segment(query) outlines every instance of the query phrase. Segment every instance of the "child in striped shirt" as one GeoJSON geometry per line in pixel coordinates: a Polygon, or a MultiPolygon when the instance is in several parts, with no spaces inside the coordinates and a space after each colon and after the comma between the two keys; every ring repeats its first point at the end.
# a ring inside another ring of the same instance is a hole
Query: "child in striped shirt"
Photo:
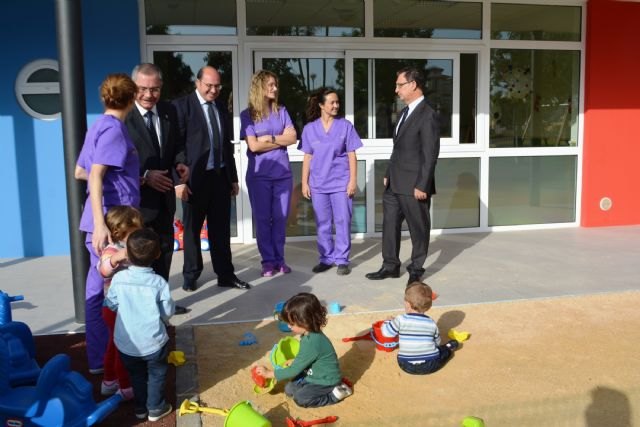
{"type": "Polygon", "coordinates": [[[419,375],[429,374],[441,369],[451,357],[454,350],[458,349],[459,343],[455,340],[450,340],[444,345],[440,345],[441,339],[436,322],[425,313],[432,307],[432,290],[429,285],[421,282],[412,282],[406,287],[404,300],[405,304],[405,313],[385,321],[381,329],[383,335],[388,338],[399,336],[398,364],[402,370],[410,374],[419,375]]]}

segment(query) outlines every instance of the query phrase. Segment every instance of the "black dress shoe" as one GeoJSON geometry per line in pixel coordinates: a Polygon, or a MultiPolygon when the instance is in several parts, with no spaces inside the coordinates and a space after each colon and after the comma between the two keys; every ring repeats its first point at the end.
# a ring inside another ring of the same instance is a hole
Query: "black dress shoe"
{"type": "Polygon", "coordinates": [[[192,292],[196,290],[196,284],[195,280],[187,280],[185,279],[182,289],[187,292],[192,292]]]}
{"type": "Polygon", "coordinates": [[[421,275],[417,275],[411,274],[408,280],[407,285],[408,285],[414,282],[421,282],[422,278],[422,276],[421,275]]]}
{"type": "Polygon", "coordinates": [[[399,269],[392,270],[388,270],[383,267],[381,269],[376,272],[371,273],[367,273],[365,277],[368,279],[373,280],[380,280],[388,278],[398,278],[400,274],[399,273],[399,269]]]}
{"type": "Polygon", "coordinates": [[[248,283],[236,277],[229,277],[231,278],[223,279],[218,279],[218,286],[225,287],[234,287],[239,289],[246,290],[251,289],[251,285],[248,283]]]}
{"type": "Polygon", "coordinates": [[[189,310],[185,307],[177,305],[175,307],[175,314],[178,315],[186,314],[189,310]]]}
{"type": "Polygon", "coordinates": [[[320,262],[320,263],[313,267],[312,270],[313,273],[319,273],[324,272],[332,268],[334,266],[331,264],[327,264],[320,262]]]}

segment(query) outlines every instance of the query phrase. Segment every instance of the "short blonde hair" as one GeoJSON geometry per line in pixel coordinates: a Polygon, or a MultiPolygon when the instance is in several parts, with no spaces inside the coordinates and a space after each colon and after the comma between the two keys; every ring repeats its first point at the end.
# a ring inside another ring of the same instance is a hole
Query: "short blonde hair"
{"type": "Polygon", "coordinates": [[[144,223],[142,215],[138,209],[130,206],[114,206],[109,209],[105,216],[105,222],[114,242],[121,242],[130,234],[134,231],[142,228],[144,223]]]}
{"type": "Polygon", "coordinates": [[[428,311],[432,307],[433,297],[433,292],[430,286],[424,282],[415,281],[408,285],[405,290],[405,301],[408,302],[411,308],[421,313],[428,311]]]}

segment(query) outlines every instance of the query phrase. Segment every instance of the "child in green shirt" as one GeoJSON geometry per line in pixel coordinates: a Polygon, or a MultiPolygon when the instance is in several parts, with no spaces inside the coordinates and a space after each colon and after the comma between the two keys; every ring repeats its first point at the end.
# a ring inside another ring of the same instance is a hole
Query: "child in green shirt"
{"type": "Polygon", "coordinates": [[[266,378],[274,378],[278,380],[293,379],[285,387],[286,395],[293,398],[297,405],[304,407],[321,407],[337,403],[353,393],[351,387],[343,382],[336,353],[334,348],[330,341],[320,329],[327,324],[327,310],[319,301],[316,296],[310,293],[299,293],[287,301],[280,315],[282,320],[288,324],[293,333],[300,335],[300,349],[298,354],[287,367],[272,370],[263,366],[257,366],[257,373],[266,378]]]}

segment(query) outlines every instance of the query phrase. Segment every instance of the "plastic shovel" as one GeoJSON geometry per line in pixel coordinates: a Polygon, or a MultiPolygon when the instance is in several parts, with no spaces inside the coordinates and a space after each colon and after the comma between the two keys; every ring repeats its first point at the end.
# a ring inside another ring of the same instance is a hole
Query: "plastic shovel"
{"type": "Polygon", "coordinates": [[[339,418],[336,416],[329,416],[324,418],[309,421],[305,421],[298,419],[300,418],[294,419],[291,417],[286,418],[287,427],[306,427],[319,424],[328,424],[336,422],[339,418]]]}
{"type": "Polygon", "coordinates": [[[203,413],[207,413],[219,415],[227,417],[229,411],[222,409],[205,407],[201,407],[198,403],[185,399],[180,406],[179,411],[180,416],[187,414],[203,413]]]}

